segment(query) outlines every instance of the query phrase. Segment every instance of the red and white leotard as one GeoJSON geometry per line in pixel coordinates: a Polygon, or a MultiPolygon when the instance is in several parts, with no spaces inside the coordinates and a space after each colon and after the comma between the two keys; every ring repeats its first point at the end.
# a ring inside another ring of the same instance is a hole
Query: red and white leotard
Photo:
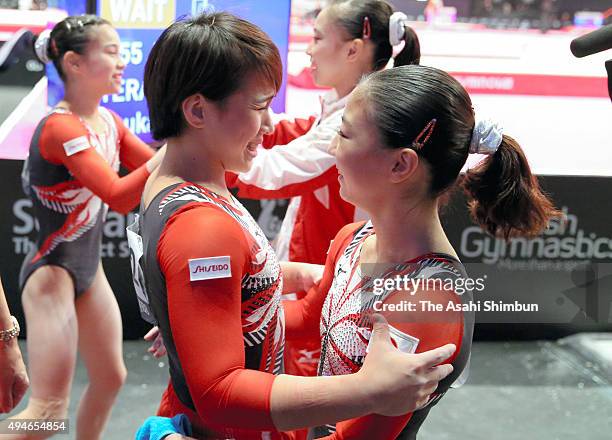
{"type": "MultiPolygon", "coordinates": [[[[285,302],[287,338],[316,334],[320,335],[322,344],[319,374],[325,376],[355,373],[360,369],[365,357],[371,331],[368,314],[375,310],[374,301],[388,302],[396,292],[392,289],[386,290],[380,295],[373,295],[374,278],[362,272],[361,249],[366,237],[376,233],[371,223],[349,224],[339,232],[330,249],[322,281],[318,287],[311,289],[303,300],[285,302]]],[[[411,414],[399,417],[387,417],[372,415],[342,422],[338,424],[318,427],[313,430],[314,438],[339,439],[394,439],[402,432],[409,438],[413,438],[431,408],[461,375],[468,364],[472,338],[474,320],[473,313],[457,311],[444,312],[435,316],[428,312],[417,311],[396,313],[389,321],[393,327],[392,338],[399,348],[406,340],[412,347],[417,339],[416,352],[426,351],[450,343],[457,345],[457,352],[445,362],[453,364],[453,373],[441,381],[435,393],[435,399],[426,407],[411,414]]],[[[393,279],[397,276],[419,279],[457,280],[466,277],[463,267],[459,261],[447,254],[427,254],[406,262],[395,265],[378,276],[379,279],[393,279]]],[[[447,306],[447,301],[466,304],[473,299],[470,291],[459,295],[452,291],[427,292],[424,298],[447,306]]]]}
{"type": "Polygon", "coordinates": [[[100,248],[104,219],[109,206],[114,210],[125,213],[137,206],[149,173],[145,164],[153,156],[153,150],[129,131],[118,116],[101,106],[99,112],[104,123],[104,133],[98,133],[76,115],[64,109],[56,108],[38,124],[32,139],[28,158],[25,162],[22,177],[24,190],[32,199],[35,216],[40,226],[35,245],[24,261],[20,276],[20,284],[22,289],[27,279],[37,268],[47,264],[60,266],[67,270],[73,278],[76,295],[82,294],[90,285],[97,270],[100,259],[100,248]],[[133,171],[123,178],[117,175],[121,163],[133,171]]]}
{"type": "Polygon", "coordinates": [[[270,396],[275,374],[281,374],[284,342],[284,316],[281,301],[282,283],[281,270],[273,250],[263,232],[245,208],[235,198],[227,199],[201,186],[187,183],[172,185],[159,193],[142,212],[139,224],[144,253],[141,262],[148,299],[168,351],[171,380],[161,402],[158,415],[172,417],[180,413],[187,414],[198,434],[207,438],[267,439],[290,438],[275,431],[270,411],[270,396]]]}

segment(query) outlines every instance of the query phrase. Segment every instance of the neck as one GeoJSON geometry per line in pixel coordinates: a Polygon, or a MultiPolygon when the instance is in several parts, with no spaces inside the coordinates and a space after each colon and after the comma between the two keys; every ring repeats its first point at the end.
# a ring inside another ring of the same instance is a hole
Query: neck
{"type": "Polygon", "coordinates": [[[400,263],[431,252],[443,252],[455,254],[444,232],[439,219],[437,199],[419,202],[409,201],[402,203],[395,203],[377,210],[371,218],[376,233],[374,250],[376,262],[400,263]]]}
{"type": "Polygon", "coordinates": [[[87,87],[79,87],[70,83],[66,83],[65,88],[64,101],[68,103],[70,111],[86,118],[97,115],[99,105],[102,98],[99,94],[89,93],[88,94],[87,87]]]}
{"type": "Polygon", "coordinates": [[[334,87],[339,99],[343,98],[351,93],[355,88],[361,79],[365,72],[357,72],[359,73],[348,74],[343,76],[343,77],[334,87]]]}
{"type": "Polygon", "coordinates": [[[206,187],[216,192],[221,195],[228,197],[230,193],[226,186],[225,175],[226,171],[222,163],[212,155],[205,154],[210,150],[207,146],[190,139],[190,135],[186,134],[168,140],[166,153],[162,162],[159,168],[159,175],[164,176],[175,177],[181,180],[196,183],[206,187]]]}

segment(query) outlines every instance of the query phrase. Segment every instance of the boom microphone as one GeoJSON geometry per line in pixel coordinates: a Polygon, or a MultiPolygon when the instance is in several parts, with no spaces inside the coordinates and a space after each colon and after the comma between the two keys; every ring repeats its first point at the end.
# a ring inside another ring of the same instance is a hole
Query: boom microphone
{"type": "Polygon", "coordinates": [[[601,52],[606,50],[612,48],[612,24],[610,24],[573,40],[570,45],[570,49],[574,56],[579,58],[601,52]]]}

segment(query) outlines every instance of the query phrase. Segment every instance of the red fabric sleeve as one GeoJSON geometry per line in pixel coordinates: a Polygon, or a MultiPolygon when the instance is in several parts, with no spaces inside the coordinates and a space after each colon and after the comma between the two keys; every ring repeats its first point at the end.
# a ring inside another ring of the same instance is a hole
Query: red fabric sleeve
{"type": "Polygon", "coordinates": [[[310,289],[305,297],[299,300],[282,301],[285,313],[285,327],[287,339],[311,339],[314,337],[320,338],[319,330],[319,326],[323,304],[333,281],[336,262],[339,257],[352,237],[354,232],[365,223],[361,222],[346,225],[340,230],[332,242],[326,260],[324,272],[321,281],[315,286],[310,289]]]}
{"type": "Polygon", "coordinates": [[[282,120],[275,125],[272,133],[265,135],[262,145],[266,148],[270,148],[276,145],[281,145],[286,144],[298,137],[303,135],[309,131],[315,122],[317,118],[316,116],[312,116],[307,119],[297,118],[293,120],[282,120]]]}
{"type": "Polygon", "coordinates": [[[270,411],[270,397],[274,376],[270,374],[245,368],[244,344],[241,317],[241,281],[250,261],[248,244],[242,228],[224,212],[216,208],[192,204],[184,207],[170,218],[159,240],[158,260],[167,284],[167,297],[170,327],[189,390],[199,417],[207,426],[221,428],[237,428],[261,430],[275,430],[270,411]],[[229,256],[232,276],[224,278],[190,281],[189,259],[209,258],[207,257],[229,256]]]}
{"type": "Polygon", "coordinates": [[[48,161],[56,165],[63,164],[79,182],[98,196],[113,209],[125,214],[138,205],[145,184],[149,174],[144,165],[124,177],[119,177],[106,161],[91,145],[73,154],[68,154],[65,144],[80,138],[89,139],[88,133],[77,118],[72,115],[57,114],[49,117],[42,131],[40,139],[40,154],[48,161]]]}
{"type": "Polygon", "coordinates": [[[152,158],[155,151],[135,135],[124,125],[122,120],[115,112],[111,111],[116,123],[119,134],[120,161],[127,169],[131,171],[145,164],[148,160],[152,158]]]}

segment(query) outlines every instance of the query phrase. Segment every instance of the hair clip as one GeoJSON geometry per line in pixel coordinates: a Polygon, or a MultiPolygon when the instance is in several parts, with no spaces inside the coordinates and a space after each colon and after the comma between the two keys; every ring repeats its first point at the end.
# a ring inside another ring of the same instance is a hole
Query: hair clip
{"type": "Polygon", "coordinates": [[[417,136],[413,142],[411,146],[418,150],[422,148],[426,142],[430,139],[436,124],[437,120],[434,118],[426,124],[426,125],[423,129],[417,136]],[[424,136],[423,140],[420,139],[424,136]]]}
{"type": "Polygon", "coordinates": [[[365,16],[363,21],[362,38],[365,39],[370,39],[371,37],[371,28],[370,21],[368,16],[365,16]]]}

